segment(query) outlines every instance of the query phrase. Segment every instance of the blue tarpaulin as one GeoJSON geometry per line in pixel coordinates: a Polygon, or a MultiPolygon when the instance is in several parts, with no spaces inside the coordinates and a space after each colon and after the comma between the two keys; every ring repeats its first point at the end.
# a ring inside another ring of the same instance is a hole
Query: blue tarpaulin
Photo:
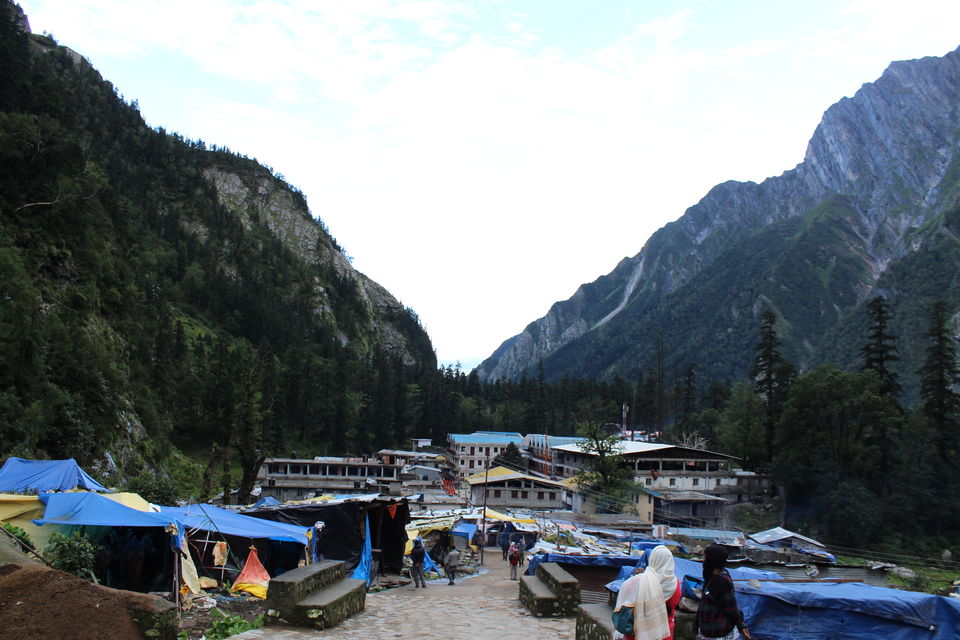
{"type": "Polygon", "coordinates": [[[142,527],[156,527],[165,528],[171,524],[177,525],[177,547],[184,533],[184,525],[176,515],[141,511],[126,506],[95,493],[51,493],[38,496],[40,500],[45,506],[44,517],[32,521],[35,525],[54,524],[77,526],[142,527]]]}
{"type": "Polygon", "coordinates": [[[466,538],[468,542],[471,541],[474,534],[478,529],[477,525],[463,520],[461,520],[452,527],[451,534],[466,538]]]}
{"type": "Polygon", "coordinates": [[[272,496],[268,496],[259,499],[253,506],[252,508],[258,508],[279,505],[283,503],[276,498],[272,496]]]}
{"type": "Polygon", "coordinates": [[[365,579],[369,587],[371,583],[372,548],[370,539],[371,535],[370,532],[369,515],[365,515],[365,535],[362,552],[359,563],[354,570],[351,577],[357,579],[365,579]]]}
{"type": "Polygon", "coordinates": [[[58,460],[28,460],[11,456],[0,470],[0,492],[11,493],[29,493],[34,494],[61,491],[68,491],[79,488],[90,491],[111,492],[97,482],[78,465],[74,459],[58,460]]]}
{"type": "MultiPolygon", "coordinates": [[[[685,596],[693,598],[692,587],[700,588],[702,584],[702,563],[680,558],[675,558],[675,575],[681,581],[685,596]]],[[[781,575],[775,572],[756,569],[748,567],[728,567],[728,571],[734,580],[748,580],[752,579],[765,580],[781,579],[781,575]]],[[[626,566],[620,569],[618,579],[606,585],[609,590],[617,592],[623,580],[630,576],[633,570],[634,566],[626,566]]],[[[649,559],[649,551],[645,551],[643,555],[639,558],[635,566],[641,566],[646,567],[649,559]]]]}
{"type": "Polygon", "coordinates": [[[189,528],[217,532],[228,535],[256,539],[270,539],[307,545],[306,527],[270,521],[239,514],[208,504],[192,504],[182,507],[160,507],[161,513],[169,515],[181,521],[189,528]]]}
{"type": "Polygon", "coordinates": [[[525,575],[535,575],[536,569],[540,562],[559,563],[573,565],[591,566],[622,567],[626,566],[635,567],[641,556],[640,555],[628,556],[606,555],[588,556],[548,553],[539,553],[530,558],[525,575]]]}
{"type": "Polygon", "coordinates": [[[960,602],[946,597],[871,586],[861,583],[841,583],[815,582],[796,584],[761,582],[759,588],[738,581],[736,585],[738,604],[744,612],[748,628],[754,636],[776,640],[790,640],[794,638],[840,638],[852,640],[940,640],[955,639],[960,628],[960,602]]]}

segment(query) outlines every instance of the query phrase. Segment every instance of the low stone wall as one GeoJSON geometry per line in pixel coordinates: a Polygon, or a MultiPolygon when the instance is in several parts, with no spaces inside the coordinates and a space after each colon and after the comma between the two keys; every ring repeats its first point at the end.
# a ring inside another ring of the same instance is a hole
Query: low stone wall
{"type": "Polygon", "coordinates": [[[614,636],[614,628],[612,622],[612,609],[602,602],[595,604],[581,604],[576,610],[576,640],[611,640],[614,636]]]}
{"type": "Polygon", "coordinates": [[[542,563],[537,566],[536,575],[554,595],[557,599],[561,615],[569,616],[575,614],[577,607],[581,602],[580,587],[579,582],[570,574],[556,563],[542,563]]]}
{"type": "Polygon", "coordinates": [[[336,583],[343,579],[345,574],[345,563],[337,560],[322,560],[284,573],[270,580],[265,604],[268,609],[287,610],[311,594],[336,583]]]}
{"type": "Polygon", "coordinates": [[[556,595],[551,592],[545,583],[536,576],[521,575],[519,581],[519,598],[524,607],[534,615],[539,617],[550,616],[563,616],[564,614],[556,595]]]}

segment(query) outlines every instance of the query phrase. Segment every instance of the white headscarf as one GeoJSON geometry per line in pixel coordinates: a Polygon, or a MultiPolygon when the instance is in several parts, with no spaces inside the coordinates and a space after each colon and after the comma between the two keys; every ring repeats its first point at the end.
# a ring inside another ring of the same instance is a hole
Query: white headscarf
{"type": "Polygon", "coordinates": [[[655,570],[659,578],[664,601],[668,600],[674,595],[677,585],[677,579],[675,575],[675,562],[671,552],[665,545],[659,545],[652,550],[649,559],[649,567],[655,570]]]}
{"type": "Polygon", "coordinates": [[[661,640],[670,636],[669,624],[660,585],[660,577],[652,567],[648,567],[643,573],[633,575],[622,583],[618,596],[615,611],[619,611],[624,606],[633,607],[634,623],[634,636],[636,640],[661,640]]]}

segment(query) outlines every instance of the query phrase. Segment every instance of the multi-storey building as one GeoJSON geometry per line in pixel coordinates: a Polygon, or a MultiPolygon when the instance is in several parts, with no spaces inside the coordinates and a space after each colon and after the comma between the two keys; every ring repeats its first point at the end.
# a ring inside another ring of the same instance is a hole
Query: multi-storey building
{"type": "Polygon", "coordinates": [[[523,446],[523,437],[518,433],[504,432],[478,431],[471,434],[449,434],[448,438],[450,450],[458,471],[458,475],[462,478],[486,468],[487,461],[492,462],[496,456],[506,450],[507,446],[512,443],[519,448],[523,446]]]}
{"type": "Polygon", "coordinates": [[[560,475],[555,468],[556,453],[553,447],[581,442],[586,439],[582,437],[552,436],[544,434],[529,434],[523,437],[523,451],[528,455],[529,471],[549,477],[560,475]]]}
{"type": "Polygon", "coordinates": [[[391,489],[399,487],[401,466],[396,464],[386,464],[374,458],[317,457],[312,459],[269,458],[264,461],[258,473],[257,480],[261,487],[261,497],[272,496],[281,500],[296,500],[329,494],[388,493],[391,489]]]}
{"type": "Polygon", "coordinates": [[[484,505],[496,509],[501,508],[535,510],[557,510],[565,508],[565,495],[567,488],[561,483],[533,476],[502,467],[495,467],[486,472],[479,472],[467,478],[470,488],[470,500],[475,507],[484,505]]]}

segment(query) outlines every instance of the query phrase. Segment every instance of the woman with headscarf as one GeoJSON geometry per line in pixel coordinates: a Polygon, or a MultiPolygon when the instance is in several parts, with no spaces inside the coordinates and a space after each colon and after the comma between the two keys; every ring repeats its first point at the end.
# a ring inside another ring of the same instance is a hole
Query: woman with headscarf
{"type": "Polygon", "coordinates": [[[660,545],[651,550],[648,567],[656,572],[659,578],[661,590],[665,603],[670,631],[669,640],[673,640],[676,608],[682,596],[680,580],[675,576],[675,562],[671,552],[666,546],[660,545]]]}
{"type": "Polygon", "coordinates": [[[744,621],[744,617],[737,604],[732,579],[726,568],[728,552],[722,545],[712,544],[704,551],[703,573],[704,587],[697,615],[698,638],[703,639],[721,638],[725,640],[736,640],[741,637],[752,640],[744,621]]]}
{"type": "Polygon", "coordinates": [[[672,639],[673,635],[672,613],[679,600],[679,584],[674,574],[674,564],[672,554],[662,545],[655,548],[650,555],[650,560],[646,569],[638,567],[632,576],[622,583],[614,612],[614,623],[627,640],[657,640],[672,639]],[[626,623],[631,633],[623,629],[624,620],[628,620],[632,612],[632,624],[626,623]]]}

